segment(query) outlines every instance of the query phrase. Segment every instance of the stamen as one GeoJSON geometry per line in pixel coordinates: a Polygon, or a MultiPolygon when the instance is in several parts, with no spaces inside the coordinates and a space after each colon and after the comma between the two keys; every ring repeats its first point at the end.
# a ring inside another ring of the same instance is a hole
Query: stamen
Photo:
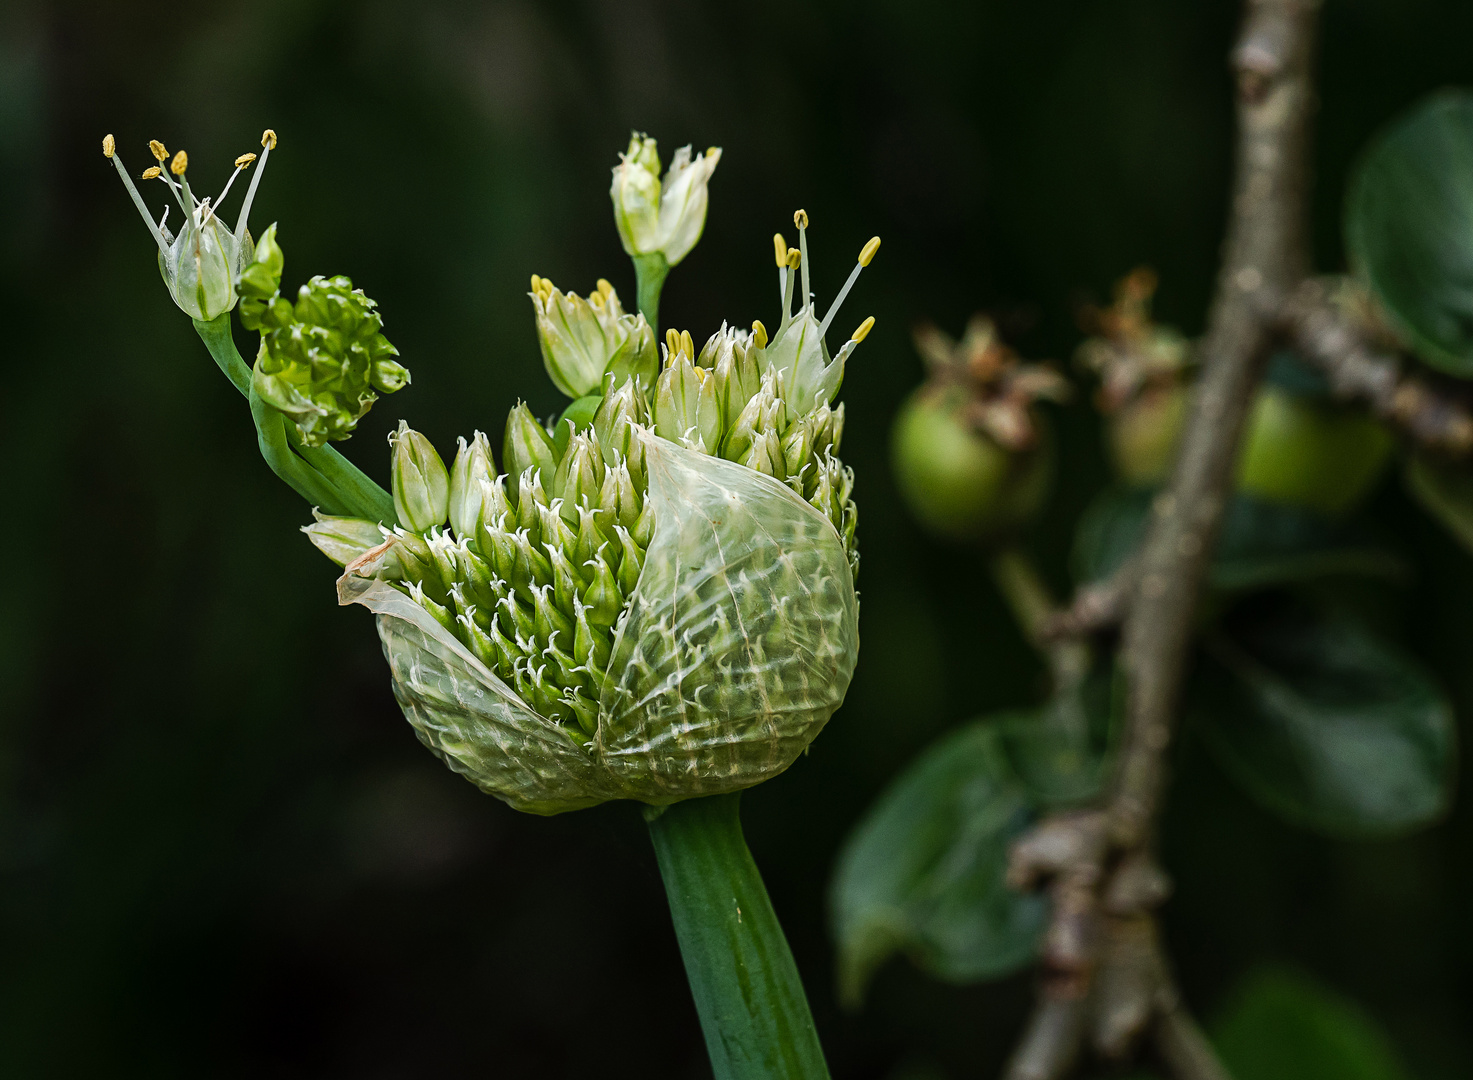
{"type": "Polygon", "coordinates": [[[756,320],[752,325],[753,338],[758,348],[765,348],[769,339],[768,334],[764,325],[760,320],[756,320]]]}
{"type": "Polygon", "coordinates": [[[821,340],[856,281],[862,269],[868,265],[872,260],[880,245],[880,238],[876,236],[866,243],[860,254],[856,264],[821,323],[819,336],[821,340]]]}
{"type": "Polygon", "coordinates": [[[176,176],[183,176],[187,169],[188,161],[187,153],[181,150],[174,155],[169,167],[171,172],[176,176]]]}
{"type": "Polygon", "coordinates": [[[102,142],[102,148],[105,157],[110,159],[114,156],[115,150],[115,140],[113,134],[106,134],[102,142]]]}
{"type": "Polygon", "coordinates": [[[679,331],[672,329],[667,329],[666,336],[666,362],[667,366],[674,363],[679,351],[681,342],[679,331]]]}
{"type": "Polygon", "coordinates": [[[784,269],[786,265],[787,253],[788,249],[785,239],[781,233],[775,233],[773,237],[775,260],[776,266],[780,269],[784,269]]]}
{"type": "Polygon", "coordinates": [[[260,180],[264,172],[270,151],[276,144],[277,139],[274,130],[267,128],[263,134],[262,139],[263,150],[260,159],[261,168],[255,171],[243,202],[234,233],[236,243],[240,245],[245,235],[249,212],[260,180]]]}
{"type": "Polygon", "coordinates": [[[792,321],[792,299],[795,274],[798,252],[790,249],[788,253],[787,268],[784,274],[783,305],[783,321],[779,333],[792,321]]]}
{"type": "Polygon", "coordinates": [[[162,169],[156,166],[147,169],[140,175],[140,179],[145,180],[150,180],[158,178],[162,175],[162,169]]]}
{"type": "Polygon", "coordinates": [[[166,148],[162,142],[156,139],[150,140],[148,145],[151,152],[157,161],[161,163],[165,161],[169,156],[166,148]]]}
{"type": "Polygon", "coordinates": [[[867,317],[851,335],[851,339],[857,343],[863,341],[871,331],[876,321],[874,316],[867,317]]]}
{"type": "MultiPolygon", "coordinates": [[[[253,153],[247,153],[235,158],[235,168],[219,195],[211,205],[217,209],[223,202],[237,176],[255,160],[257,155],[253,153]]],[[[215,210],[211,209],[209,217],[214,215],[215,210]]]]}
{"type": "Polygon", "coordinates": [[[695,353],[692,335],[687,329],[680,332],[680,343],[682,350],[687,357],[694,358],[695,353]]]}
{"type": "Polygon", "coordinates": [[[161,251],[167,254],[168,248],[160,229],[154,222],[125,167],[116,153],[114,148],[114,152],[108,156],[124,183],[133,202],[143,218],[161,251]]]}
{"type": "Polygon", "coordinates": [[[810,221],[805,210],[800,209],[794,213],[794,222],[799,231],[799,242],[801,257],[801,273],[802,295],[800,306],[803,310],[807,310],[812,301],[809,265],[809,257],[806,239],[806,230],[810,221]]]}

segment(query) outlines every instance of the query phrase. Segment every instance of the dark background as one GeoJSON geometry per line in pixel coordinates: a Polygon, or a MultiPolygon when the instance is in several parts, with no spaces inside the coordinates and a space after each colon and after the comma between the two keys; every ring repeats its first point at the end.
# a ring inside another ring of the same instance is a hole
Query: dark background
{"type": "MultiPolygon", "coordinates": [[[[882,1078],[921,1062],[952,1078],[995,1073],[1026,1010],[1030,981],[947,988],[898,961],[882,972],[860,1016],[836,1009],[823,895],[838,843],[884,782],[937,733],[975,714],[1036,699],[1041,674],[974,558],[925,539],[898,506],[885,459],[887,422],[921,371],[907,331],[922,316],[955,330],[979,307],[1005,312],[1029,356],[1067,358],[1077,340],[1071,305],[1142,261],[1161,271],[1160,314],[1199,332],[1220,241],[1231,152],[1228,51],[1238,12],[1228,0],[650,2],[36,3],[12,0],[0,9],[0,492],[6,512],[0,596],[0,1074],[11,1076],[697,1077],[709,1074],[653,859],[636,811],[622,804],[546,820],[515,814],[437,764],[396,711],[369,617],[334,605],[334,570],[297,532],[308,511],[258,460],[248,415],[160,284],[148,235],[98,146],[109,130],[136,175],[151,136],[189,152],[198,184],[213,189],[268,124],[281,135],[256,204],[254,230],[279,219],[288,283],[346,271],[379,302],[415,385],[378,406],[345,451],[386,481],[386,433],[401,414],[446,450],[477,426],[498,440],[505,411],[522,394],[543,414],[560,406],[539,361],[526,289],[532,271],[584,292],[605,275],[632,301],[632,274],[609,218],[608,171],[634,125],[675,146],[724,146],[705,237],[667,285],[662,320],[704,339],[721,321],[776,317],[769,236],[809,209],[818,295],[830,297],[868,235],[886,239],[843,319],[879,318],[849,369],[846,459],[860,475],[864,651],[847,703],[803,761],[745,799],[747,833],[799,959],[836,1078],[882,1078]]],[[[1164,848],[1179,889],[1166,920],[1188,998],[1208,1016],[1247,967],[1269,959],[1299,964],[1363,1003],[1423,1080],[1473,1075],[1470,812],[1394,843],[1327,842],[1278,823],[1237,795],[1188,736],[1181,745],[1164,848]]],[[[1327,0],[1314,224],[1319,267],[1340,268],[1339,209],[1347,166],[1371,131],[1428,90],[1473,79],[1473,7],[1462,0],[1327,0]]],[[[1419,570],[1401,609],[1410,643],[1431,660],[1465,713],[1473,693],[1473,581],[1468,561],[1389,484],[1372,508],[1419,570]]],[[[1031,544],[1061,592],[1073,519],[1106,478],[1086,394],[1059,416],[1065,463],[1057,496],[1031,544]]]]}

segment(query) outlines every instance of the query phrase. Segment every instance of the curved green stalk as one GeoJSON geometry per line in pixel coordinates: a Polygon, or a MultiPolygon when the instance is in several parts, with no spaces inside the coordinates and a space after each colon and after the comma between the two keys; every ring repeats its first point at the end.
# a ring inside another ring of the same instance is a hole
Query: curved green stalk
{"type": "Polygon", "coordinates": [[[827,1080],[829,1075],[799,974],[757,868],[744,841],[739,818],[739,793],[695,799],[645,811],[690,986],[699,1014],[715,1080],[827,1080]]]}
{"type": "Polygon", "coordinates": [[[633,256],[637,287],[636,295],[638,311],[658,336],[658,309],[663,286],[671,267],[662,253],[655,252],[650,254],[633,256]]]}
{"type": "Polygon", "coordinates": [[[397,523],[392,498],[385,490],[330,446],[312,448],[303,444],[295,426],[285,416],[256,397],[252,390],[252,373],[236,349],[231,332],[231,316],[227,312],[210,321],[193,320],[198,333],[220,369],[250,403],[261,453],[275,474],[312,504],[331,514],[344,514],[392,525],[397,523]]]}

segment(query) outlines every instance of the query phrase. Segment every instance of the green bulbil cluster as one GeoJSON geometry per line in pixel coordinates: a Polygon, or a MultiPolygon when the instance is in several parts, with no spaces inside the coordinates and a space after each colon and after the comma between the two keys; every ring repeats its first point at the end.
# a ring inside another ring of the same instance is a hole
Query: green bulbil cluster
{"type": "Polygon", "coordinates": [[[399,352],[382,334],[382,320],[374,303],[345,276],[316,276],[299,289],[295,304],[280,295],[280,282],[284,260],[272,226],[266,230],[256,248],[254,260],[243,269],[237,286],[242,326],[261,332],[261,345],[253,368],[252,387],[260,398],[292,419],[309,447],[347,438],[381,393],[393,393],[409,383],[409,371],[393,359],[399,352]]]}

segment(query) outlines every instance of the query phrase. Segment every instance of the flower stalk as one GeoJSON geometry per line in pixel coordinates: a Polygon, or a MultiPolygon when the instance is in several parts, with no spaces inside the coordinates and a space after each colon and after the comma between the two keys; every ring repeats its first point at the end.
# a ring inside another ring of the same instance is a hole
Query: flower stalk
{"type": "Polygon", "coordinates": [[[827,1080],[829,1074],[797,967],[758,870],[745,843],[739,819],[739,793],[685,801],[667,808],[645,811],[688,978],[699,1013],[715,1080],[827,1080]]]}

